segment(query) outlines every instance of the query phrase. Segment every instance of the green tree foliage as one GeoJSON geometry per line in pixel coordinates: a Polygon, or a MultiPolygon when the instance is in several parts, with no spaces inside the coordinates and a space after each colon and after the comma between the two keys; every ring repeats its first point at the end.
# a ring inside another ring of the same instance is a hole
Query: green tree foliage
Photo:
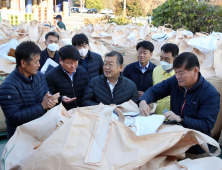
{"type": "Polygon", "coordinates": [[[195,33],[196,32],[201,32],[199,31],[207,32],[218,31],[222,32],[222,8],[218,6],[213,6],[209,4],[205,3],[199,3],[195,0],[168,0],[162,5],[153,10],[153,16],[152,23],[156,26],[164,25],[164,24],[168,23],[172,24],[174,29],[183,28],[187,29],[195,33]]]}
{"type": "MultiPolygon", "coordinates": [[[[126,13],[128,17],[135,17],[147,15],[145,13],[145,11],[142,5],[140,0],[127,0],[126,7],[126,13]]],[[[114,4],[116,11],[115,9],[115,14],[118,15],[122,15],[123,11],[124,4],[123,0],[122,2],[120,2],[117,0],[116,0],[115,5],[114,4]]]]}
{"type": "Polygon", "coordinates": [[[132,21],[132,20],[127,19],[129,18],[119,17],[115,17],[117,18],[113,18],[109,20],[109,23],[113,23],[114,22],[118,25],[126,25],[133,22],[132,21]]]}
{"type": "Polygon", "coordinates": [[[104,8],[103,3],[99,0],[86,0],[85,4],[86,8],[91,9],[89,8],[94,8],[98,10],[100,10],[104,8]]]}

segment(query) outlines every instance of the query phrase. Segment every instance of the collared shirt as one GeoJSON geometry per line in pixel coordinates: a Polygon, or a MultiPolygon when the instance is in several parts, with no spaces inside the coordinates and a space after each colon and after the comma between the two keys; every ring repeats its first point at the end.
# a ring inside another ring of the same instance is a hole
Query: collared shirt
{"type": "Polygon", "coordinates": [[[107,78],[107,82],[110,88],[112,96],[113,98],[113,91],[115,87],[115,85],[118,83],[118,79],[114,85],[111,84],[107,78]]]}
{"type": "Polygon", "coordinates": [[[149,65],[149,61],[148,63],[144,68],[140,63],[139,61],[139,63],[140,69],[142,73],[145,73],[148,69],[149,65]]]}
{"type": "Polygon", "coordinates": [[[69,73],[66,72],[63,68],[62,66],[63,71],[68,75],[72,82],[73,82],[73,77],[76,72],[77,71],[73,72],[70,76],[69,73]]]}

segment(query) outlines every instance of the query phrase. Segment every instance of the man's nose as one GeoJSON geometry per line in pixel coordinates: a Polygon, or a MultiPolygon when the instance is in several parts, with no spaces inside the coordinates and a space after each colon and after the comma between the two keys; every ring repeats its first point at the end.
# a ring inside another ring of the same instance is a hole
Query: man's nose
{"type": "Polygon", "coordinates": [[[181,78],[179,74],[175,74],[176,78],[179,79],[181,78]]]}

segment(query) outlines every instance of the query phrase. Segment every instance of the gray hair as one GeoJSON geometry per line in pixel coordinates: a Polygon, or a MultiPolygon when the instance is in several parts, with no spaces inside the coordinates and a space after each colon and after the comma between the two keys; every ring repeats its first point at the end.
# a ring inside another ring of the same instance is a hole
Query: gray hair
{"type": "Polygon", "coordinates": [[[105,59],[107,57],[113,57],[117,56],[117,64],[118,66],[123,65],[124,60],[122,54],[116,51],[112,51],[108,53],[105,55],[105,59]]]}

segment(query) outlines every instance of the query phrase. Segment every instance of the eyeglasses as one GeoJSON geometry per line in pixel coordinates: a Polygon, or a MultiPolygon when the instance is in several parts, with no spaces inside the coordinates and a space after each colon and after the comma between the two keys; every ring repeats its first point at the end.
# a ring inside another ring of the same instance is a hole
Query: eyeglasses
{"type": "Polygon", "coordinates": [[[108,65],[108,68],[112,68],[116,65],[112,64],[109,64],[105,63],[104,66],[105,69],[108,65]]]}

